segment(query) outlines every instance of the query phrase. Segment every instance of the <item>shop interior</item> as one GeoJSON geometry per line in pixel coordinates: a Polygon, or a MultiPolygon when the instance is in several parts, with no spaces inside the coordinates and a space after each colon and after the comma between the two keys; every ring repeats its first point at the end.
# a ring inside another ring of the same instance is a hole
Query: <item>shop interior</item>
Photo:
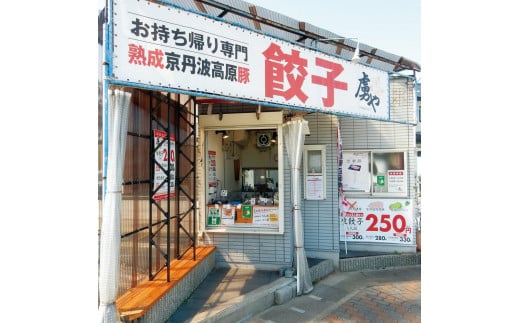
{"type": "Polygon", "coordinates": [[[278,225],[278,206],[280,202],[279,189],[280,185],[278,156],[281,145],[277,128],[253,128],[249,127],[245,129],[222,129],[206,131],[207,162],[208,168],[206,173],[207,181],[206,199],[208,207],[208,225],[227,225],[244,224],[266,226],[278,225]],[[260,215],[265,213],[264,220],[260,215]]]}
{"type": "Polygon", "coordinates": [[[229,203],[233,202],[263,205],[271,205],[276,204],[278,188],[278,135],[276,129],[244,129],[240,130],[224,130],[208,131],[208,141],[216,143],[216,155],[221,154],[220,158],[217,157],[214,167],[208,175],[208,182],[212,183],[208,192],[208,201],[212,203],[229,203]],[[211,174],[217,177],[212,179],[211,174]]]}

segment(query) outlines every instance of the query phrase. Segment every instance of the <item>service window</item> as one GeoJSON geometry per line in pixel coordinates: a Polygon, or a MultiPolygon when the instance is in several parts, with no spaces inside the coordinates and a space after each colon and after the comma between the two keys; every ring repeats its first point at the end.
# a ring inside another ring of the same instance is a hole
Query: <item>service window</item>
{"type": "Polygon", "coordinates": [[[387,196],[406,196],[408,183],[407,181],[406,152],[402,151],[376,150],[378,151],[343,151],[342,180],[343,190],[352,194],[361,194],[387,196]]]}
{"type": "Polygon", "coordinates": [[[205,230],[209,232],[229,232],[282,234],[283,230],[284,215],[283,210],[283,153],[281,123],[282,119],[280,113],[279,122],[274,124],[268,113],[262,113],[262,117],[259,121],[254,114],[245,114],[225,115],[223,119],[216,122],[208,117],[202,118],[205,154],[205,230]]]}

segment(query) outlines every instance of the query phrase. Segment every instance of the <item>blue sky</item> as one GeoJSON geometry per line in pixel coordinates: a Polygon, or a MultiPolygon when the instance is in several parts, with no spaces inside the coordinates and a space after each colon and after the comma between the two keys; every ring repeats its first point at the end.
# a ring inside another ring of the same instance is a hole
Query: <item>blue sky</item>
{"type": "Polygon", "coordinates": [[[403,56],[421,64],[421,5],[420,0],[364,0],[360,1],[346,0],[303,0],[293,1],[271,0],[248,0],[247,2],[275,11],[301,21],[307,22],[345,37],[356,38],[361,42],[397,55],[403,56]]]}
{"type": "MultiPolygon", "coordinates": [[[[247,2],[281,13],[297,20],[304,21],[346,37],[357,38],[361,42],[397,55],[403,56],[421,64],[421,5],[420,0],[364,0],[360,1],[346,0],[302,0],[294,1],[272,0],[249,0],[247,2]]],[[[98,8],[104,6],[105,0],[98,0],[98,8]]]]}

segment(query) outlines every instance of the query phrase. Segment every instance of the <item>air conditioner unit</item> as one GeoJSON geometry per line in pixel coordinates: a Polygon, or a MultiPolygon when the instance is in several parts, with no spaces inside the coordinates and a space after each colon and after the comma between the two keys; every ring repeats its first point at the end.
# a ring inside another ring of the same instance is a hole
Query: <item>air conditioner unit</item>
{"type": "Polygon", "coordinates": [[[257,147],[270,147],[271,143],[271,134],[269,133],[257,133],[257,147]]]}

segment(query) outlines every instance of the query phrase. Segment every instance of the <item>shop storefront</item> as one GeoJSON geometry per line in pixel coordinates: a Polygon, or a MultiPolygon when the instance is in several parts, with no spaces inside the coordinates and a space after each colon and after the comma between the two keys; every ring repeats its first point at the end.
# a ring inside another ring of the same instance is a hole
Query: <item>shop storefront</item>
{"type": "MultiPolygon", "coordinates": [[[[305,276],[306,256],[337,260],[350,250],[376,250],[384,252],[414,252],[416,248],[414,214],[416,164],[415,160],[415,79],[370,66],[366,57],[358,64],[322,49],[264,34],[238,23],[232,24],[210,15],[169,4],[133,0],[113,1],[111,20],[107,26],[105,97],[114,89],[133,93],[129,103],[128,132],[124,157],[121,220],[121,265],[123,276],[128,269],[134,284],[145,276],[149,267],[161,268],[163,252],[147,252],[159,245],[165,248],[166,259],[173,259],[193,245],[216,245],[218,266],[241,266],[262,269],[295,268],[305,276]],[[152,231],[153,226],[169,229],[171,219],[175,234],[152,231]],[[142,243],[147,230],[149,246],[142,243]],[[132,235],[136,236],[130,241],[123,240],[132,235]]],[[[113,121],[105,102],[104,127],[107,133],[113,121]]],[[[109,159],[109,143],[104,143],[104,161],[109,159]]]]}

